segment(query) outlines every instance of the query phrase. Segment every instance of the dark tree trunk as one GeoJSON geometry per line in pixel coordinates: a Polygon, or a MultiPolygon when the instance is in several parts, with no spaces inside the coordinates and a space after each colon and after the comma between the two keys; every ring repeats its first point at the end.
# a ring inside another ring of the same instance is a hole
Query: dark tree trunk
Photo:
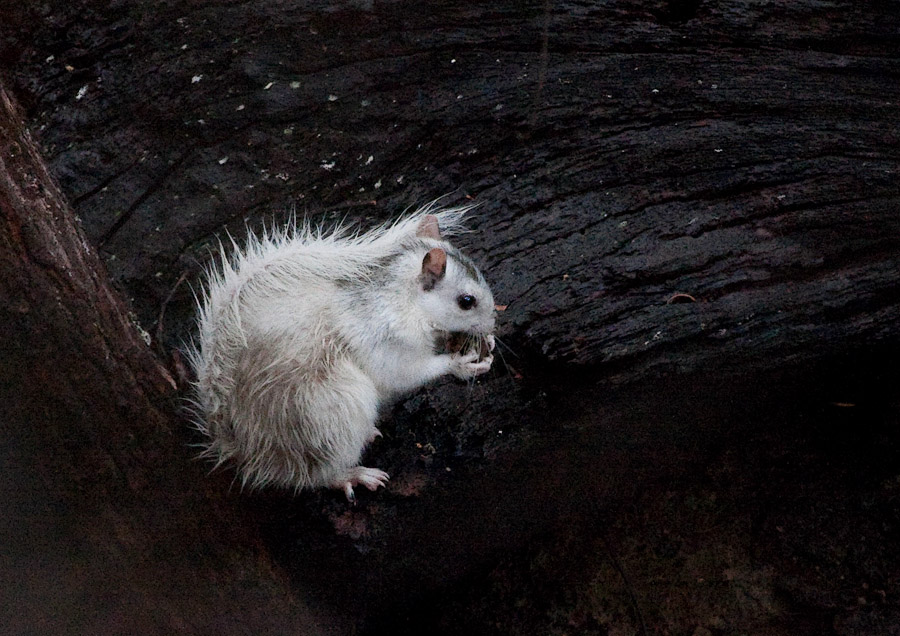
{"type": "Polygon", "coordinates": [[[242,625],[262,631],[304,626],[303,615],[252,540],[254,535],[220,496],[209,497],[203,472],[190,464],[184,436],[176,431],[171,414],[174,383],[153,355],[108,279],[105,270],[45,166],[9,94],[0,86],[0,387],[0,617],[5,634],[170,634],[186,630],[211,633],[244,633],[242,625]]]}
{"type": "Polygon", "coordinates": [[[162,337],[186,333],[192,297],[186,284],[166,303],[177,280],[207,257],[216,233],[285,216],[292,205],[314,219],[372,222],[446,193],[450,203],[469,195],[479,204],[469,245],[497,290],[506,338],[539,361],[602,367],[602,374],[635,379],[648,370],[698,370],[736,359],[761,369],[880,341],[900,319],[894,275],[900,265],[900,165],[896,11],[895,2],[762,4],[750,2],[449,2],[437,6],[391,1],[328,8],[313,2],[296,4],[175,2],[163,13],[137,3],[58,3],[17,68],[20,87],[31,95],[53,165],[115,276],[132,292],[142,324],[153,325],[168,304],[162,337]]]}
{"type": "MultiPolygon", "coordinates": [[[[448,192],[447,203],[478,201],[465,242],[495,288],[507,364],[471,388],[445,382],[418,394],[392,410],[370,462],[392,473],[392,486],[351,509],[330,494],[245,494],[239,498],[299,590],[363,622],[379,615],[389,634],[405,612],[410,634],[443,620],[445,634],[469,611],[501,633],[528,633],[531,619],[555,632],[846,634],[893,633],[900,624],[900,599],[884,590],[900,589],[897,406],[892,400],[900,327],[900,14],[895,1],[612,0],[607,2],[512,0],[290,2],[173,0],[158,5],[132,0],[51,0],[8,5],[0,52],[44,142],[45,156],[116,282],[133,298],[135,313],[163,347],[177,346],[190,329],[194,302],[188,286],[223,234],[287,218],[292,205],[315,221],[348,220],[366,226],[448,192]]],[[[90,331],[39,357],[46,341],[11,305],[9,361],[21,375],[10,390],[55,413],[34,437],[32,461],[64,463],[61,474],[79,475],[72,457],[96,467],[81,493],[127,492],[145,483],[146,510],[125,496],[90,509],[142,519],[178,492],[142,462],[151,456],[172,467],[188,461],[176,438],[143,416],[144,401],[114,403],[120,419],[87,417],[106,358],[84,370],[80,348],[90,331]],[[76,383],[65,403],[44,387],[76,383]]],[[[136,385],[153,363],[114,379],[136,385]]],[[[187,472],[214,492],[228,484],[187,472]]],[[[19,423],[32,417],[7,400],[19,423]]]]}

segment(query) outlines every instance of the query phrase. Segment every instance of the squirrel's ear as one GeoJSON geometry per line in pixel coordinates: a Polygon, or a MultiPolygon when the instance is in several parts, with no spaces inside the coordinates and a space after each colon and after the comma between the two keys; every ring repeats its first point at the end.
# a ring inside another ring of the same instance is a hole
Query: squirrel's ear
{"type": "Polygon", "coordinates": [[[422,238],[429,238],[439,240],[442,238],[440,232],[438,220],[436,216],[432,215],[425,215],[420,222],[415,235],[422,238]]]}
{"type": "Polygon", "coordinates": [[[434,248],[425,254],[422,264],[422,269],[420,277],[424,291],[431,291],[439,280],[444,277],[446,270],[446,252],[440,248],[434,248]]]}

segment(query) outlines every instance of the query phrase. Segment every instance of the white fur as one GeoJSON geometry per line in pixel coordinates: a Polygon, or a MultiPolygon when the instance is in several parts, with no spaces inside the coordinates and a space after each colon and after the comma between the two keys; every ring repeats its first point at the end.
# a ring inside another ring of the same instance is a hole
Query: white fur
{"type": "Polygon", "coordinates": [[[478,362],[477,355],[434,353],[437,333],[460,330],[489,336],[494,327],[493,300],[481,274],[444,239],[460,231],[465,208],[434,211],[430,205],[395,223],[355,235],[340,227],[329,233],[304,225],[248,238],[247,244],[209,270],[205,294],[199,301],[198,338],[189,355],[197,376],[194,399],[200,416],[199,428],[210,438],[204,454],[218,462],[235,461],[243,484],[253,486],[272,484],[293,488],[340,487],[352,498],[352,487],[360,483],[373,490],[387,481],[387,473],[358,466],[364,446],[378,434],[375,424],[380,404],[400,393],[410,391],[448,372],[467,379],[490,368],[491,358],[478,362]],[[446,273],[433,290],[423,291],[420,276],[425,253],[436,246],[448,250],[446,273]],[[425,214],[437,215],[442,233],[440,240],[416,235],[425,214]],[[455,301],[460,294],[475,294],[480,301],[476,310],[462,311],[455,301]]]}

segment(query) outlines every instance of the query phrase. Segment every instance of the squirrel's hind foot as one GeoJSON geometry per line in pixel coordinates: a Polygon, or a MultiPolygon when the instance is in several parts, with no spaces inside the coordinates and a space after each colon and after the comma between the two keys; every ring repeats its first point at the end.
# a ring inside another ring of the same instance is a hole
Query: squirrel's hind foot
{"type": "Polygon", "coordinates": [[[361,485],[374,492],[378,487],[385,487],[389,480],[389,476],[386,472],[379,469],[360,466],[356,466],[347,470],[343,475],[332,482],[332,486],[343,490],[349,502],[355,502],[354,486],[361,485]]]}

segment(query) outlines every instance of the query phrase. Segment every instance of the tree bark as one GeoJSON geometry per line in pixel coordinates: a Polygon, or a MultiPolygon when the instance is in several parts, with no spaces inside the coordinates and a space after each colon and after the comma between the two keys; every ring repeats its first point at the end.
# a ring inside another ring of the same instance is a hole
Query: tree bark
{"type": "Polygon", "coordinates": [[[692,371],[735,360],[760,369],[882,340],[900,317],[894,277],[900,251],[900,151],[893,122],[898,121],[896,8],[892,2],[776,5],[747,2],[620,1],[587,7],[577,2],[450,2],[434,7],[405,2],[354,3],[331,10],[310,2],[293,6],[175,2],[162,14],[123,3],[110,10],[99,0],[54,5],[55,30],[44,29],[17,67],[20,86],[34,99],[36,119],[45,127],[49,157],[96,244],[109,256],[113,274],[133,295],[142,324],[153,325],[168,303],[162,334],[172,343],[187,331],[193,298],[185,284],[165,303],[180,276],[192,277],[219,233],[286,216],[292,205],[318,222],[345,219],[366,226],[448,192],[480,202],[467,243],[496,289],[506,339],[540,363],[573,364],[624,380],[640,378],[650,369],[692,371]]]}
{"type": "Polygon", "coordinates": [[[202,471],[191,465],[185,437],[176,430],[172,416],[174,382],[155,359],[44,164],[12,98],[0,84],[0,405],[0,546],[0,618],[7,633],[88,634],[169,634],[177,632],[243,633],[242,624],[260,630],[302,628],[308,622],[254,541],[253,532],[221,495],[209,496],[202,471]]]}
{"type": "MultiPolygon", "coordinates": [[[[834,385],[804,378],[809,363],[870,380],[879,373],[865,363],[834,365],[856,350],[897,351],[900,320],[900,148],[895,125],[900,119],[900,20],[893,0],[771,3],[736,0],[493,1],[215,2],[172,0],[161,7],[104,0],[50,0],[39,7],[9,9],[29,31],[0,45],[45,145],[45,155],[115,279],[133,298],[136,315],[169,347],[190,332],[194,301],[188,285],[225,233],[286,219],[292,208],[316,222],[345,221],[367,227],[448,192],[447,203],[478,201],[465,242],[495,289],[506,364],[471,388],[445,383],[412,397],[391,412],[371,462],[393,474],[392,486],[351,510],[330,495],[247,495],[253,517],[266,523],[266,543],[295,577],[295,585],[357,615],[382,612],[386,624],[421,590],[432,591],[438,607],[448,581],[464,581],[545,533],[578,556],[580,536],[615,514],[616,497],[626,508],[690,479],[705,483],[707,464],[721,468],[716,493],[737,503],[721,515],[726,526],[767,528],[776,536],[791,518],[770,513],[783,489],[802,507],[807,479],[820,502],[840,491],[848,509],[878,501],[895,511],[893,490],[847,488],[828,453],[795,443],[790,433],[801,425],[769,410],[775,404],[860,403],[827,395],[834,385]],[[769,482],[769,467],[779,461],[804,467],[769,482]],[[716,446],[747,452],[746,461],[706,454],[716,446]],[[594,496],[602,510],[579,516],[585,499],[594,496]],[[784,368],[799,369],[799,379],[781,382],[784,368]],[[765,413],[738,427],[743,411],[765,413]],[[766,434],[766,426],[787,429],[784,437],[766,434]],[[631,384],[617,398],[609,384],[631,384]],[[670,383],[658,380],[673,371],[684,375],[670,383]]],[[[832,519],[814,509],[798,516],[797,545],[828,537],[798,566],[791,542],[771,560],[772,589],[792,589],[789,606],[831,619],[851,604],[832,583],[853,573],[829,567],[829,553],[841,554],[863,513],[832,519]]],[[[865,538],[891,552],[891,512],[865,538]]],[[[888,581],[900,580],[900,570],[889,559],[876,564],[888,581]]],[[[651,518],[620,529],[623,540],[642,535],[651,518]]],[[[841,447],[843,422],[837,421],[822,437],[841,447]]],[[[697,580],[676,565],[657,578],[697,580]]],[[[880,444],[884,466],[896,466],[890,443],[880,444]]],[[[847,566],[856,573],[874,569],[861,556],[847,566]]],[[[820,420],[814,408],[797,419],[820,420]]],[[[887,467],[877,477],[894,484],[887,467]]]]}

